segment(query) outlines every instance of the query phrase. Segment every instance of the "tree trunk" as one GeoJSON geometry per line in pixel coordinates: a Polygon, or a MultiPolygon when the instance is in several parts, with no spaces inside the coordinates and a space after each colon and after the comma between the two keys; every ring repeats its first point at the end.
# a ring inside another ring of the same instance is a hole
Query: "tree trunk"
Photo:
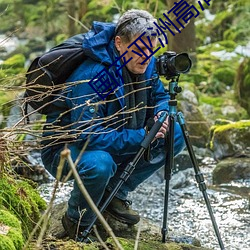
{"type": "Polygon", "coordinates": [[[87,12],[87,0],[83,0],[79,1],[79,7],[78,16],[79,20],[81,20],[87,12]]]}
{"type": "Polygon", "coordinates": [[[76,15],[76,5],[75,0],[69,0],[67,5],[68,11],[69,16],[70,16],[68,20],[69,20],[68,23],[68,32],[69,36],[72,36],[76,34],[76,23],[75,23],[76,21],[72,19],[76,19],[77,18],[76,15]]]}
{"type": "MultiPolygon", "coordinates": [[[[168,41],[169,45],[168,46],[168,50],[173,51],[177,53],[186,52],[188,52],[191,57],[193,61],[195,61],[196,53],[195,55],[196,47],[195,24],[194,26],[194,23],[195,19],[194,17],[189,20],[189,22],[185,28],[181,30],[181,33],[178,33],[178,30],[174,37],[170,32],[168,35],[168,41]]],[[[177,17],[173,14],[175,13],[166,14],[176,25],[179,29],[180,25],[176,21],[177,17]]],[[[179,2],[175,0],[166,0],[167,5],[169,10],[173,7],[175,2],[179,2]]],[[[196,2],[193,0],[187,0],[187,1],[190,5],[190,6],[196,2]]],[[[185,23],[183,20],[182,23],[185,27],[185,23]]]]}

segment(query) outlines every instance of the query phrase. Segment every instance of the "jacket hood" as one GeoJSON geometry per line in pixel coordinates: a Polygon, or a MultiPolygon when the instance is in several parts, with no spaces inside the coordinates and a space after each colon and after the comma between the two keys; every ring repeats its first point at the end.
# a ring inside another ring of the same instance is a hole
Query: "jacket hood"
{"type": "Polygon", "coordinates": [[[104,64],[112,64],[112,60],[114,48],[114,42],[113,40],[115,32],[115,24],[111,23],[107,23],[94,21],[91,30],[85,34],[85,38],[82,45],[85,52],[87,56],[88,56],[94,60],[100,62],[104,64]]]}

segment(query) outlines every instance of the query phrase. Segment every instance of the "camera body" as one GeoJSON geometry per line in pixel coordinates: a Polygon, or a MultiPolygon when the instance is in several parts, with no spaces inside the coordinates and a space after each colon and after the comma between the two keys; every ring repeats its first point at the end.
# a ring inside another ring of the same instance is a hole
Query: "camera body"
{"type": "Polygon", "coordinates": [[[178,76],[182,73],[188,73],[192,65],[192,62],[190,58],[187,53],[183,53],[177,54],[173,51],[168,51],[158,57],[156,63],[157,73],[160,75],[165,76],[167,80],[173,79],[174,78],[178,76]]]}

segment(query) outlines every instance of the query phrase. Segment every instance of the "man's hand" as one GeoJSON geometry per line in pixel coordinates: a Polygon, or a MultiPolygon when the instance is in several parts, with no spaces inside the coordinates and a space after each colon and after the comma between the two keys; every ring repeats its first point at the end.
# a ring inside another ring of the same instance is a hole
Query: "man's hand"
{"type": "MultiPolygon", "coordinates": [[[[165,138],[166,133],[168,132],[169,128],[168,115],[167,117],[163,123],[161,127],[157,133],[155,137],[155,139],[164,138],[165,138]]],[[[157,121],[163,111],[162,111],[158,113],[157,114],[154,118],[155,122],[157,121]]]]}

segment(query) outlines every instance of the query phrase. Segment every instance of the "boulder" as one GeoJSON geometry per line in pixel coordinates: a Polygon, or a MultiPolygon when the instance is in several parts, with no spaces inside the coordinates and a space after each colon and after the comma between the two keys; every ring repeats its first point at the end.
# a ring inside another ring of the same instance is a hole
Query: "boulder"
{"type": "Polygon", "coordinates": [[[227,157],[240,157],[238,156],[250,157],[250,120],[243,120],[236,122],[229,122],[228,124],[220,125],[216,125],[212,127],[210,135],[211,137],[209,147],[213,152],[215,160],[220,160],[227,157]]]}
{"type": "Polygon", "coordinates": [[[198,106],[188,101],[183,100],[180,105],[180,109],[182,112],[185,118],[185,122],[188,130],[191,143],[193,146],[205,148],[209,140],[209,129],[210,125],[206,119],[204,117],[198,107],[198,106]]]}
{"type": "Polygon", "coordinates": [[[233,158],[229,157],[219,162],[216,166],[213,172],[213,183],[216,184],[227,183],[233,180],[244,179],[250,179],[250,158],[243,157],[239,158],[233,158]]]}
{"type": "MultiPolygon", "coordinates": [[[[115,220],[110,216],[104,213],[105,219],[106,219],[123,248],[129,250],[134,248],[136,236],[138,234],[138,230],[140,230],[139,245],[139,249],[157,249],[162,250],[166,249],[171,250],[177,249],[184,250],[208,250],[210,249],[201,246],[199,240],[193,237],[182,236],[178,235],[174,235],[172,231],[167,238],[167,243],[161,243],[161,229],[149,221],[145,219],[141,219],[140,223],[134,226],[129,226],[115,220]]],[[[77,247],[91,250],[92,249],[103,249],[103,247],[97,242],[86,245],[85,243],[78,243],[73,241],[66,238],[58,239],[59,235],[63,235],[63,228],[61,222],[61,218],[67,208],[67,204],[64,202],[59,204],[54,205],[52,210],[51,219],[47,232],[47,238],[44,239],[43,244],[47,246],[50,244],[54,246],[60,246],[60,249],[78,249],[77,247]]],[[[105,239],[103,238],[110,249],[114,249],[114,241],[110,238],[105,239]]],[[[98,225],[97,228],[101,236],[106,238],[108,236],[101,232],[104,230],[102,226],[98,225]]]]}

